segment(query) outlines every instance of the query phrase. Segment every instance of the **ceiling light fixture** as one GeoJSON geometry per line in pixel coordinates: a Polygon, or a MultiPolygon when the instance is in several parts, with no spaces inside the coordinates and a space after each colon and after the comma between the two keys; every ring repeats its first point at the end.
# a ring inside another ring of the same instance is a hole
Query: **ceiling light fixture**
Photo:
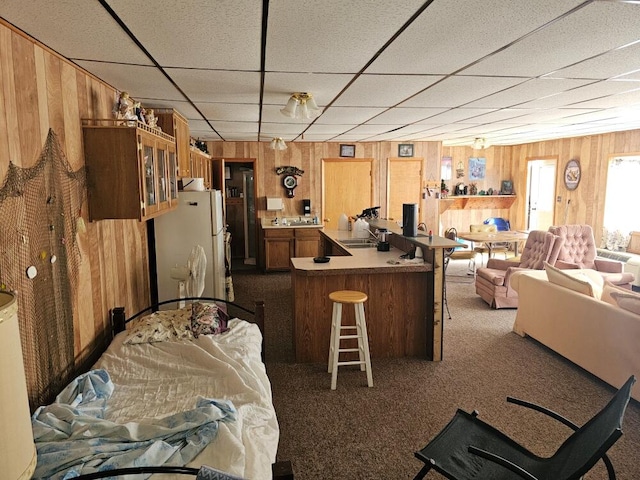
{"type": "Polygon", "coordinates": [[[472,148],[477,150],[478,149],[484,149],[489,147],[490,145],[488,141],[484,138],[475,138],[475,139],[472,144],[472,148]]]}
{"type": "Polygon", "coordinates": [[[311,93],[303,92],[297,92],[292,94],[286,106],[280,110],[283,115],[300,120],[312,119],[318,116],[322,111],[317,105],[311,93]]]}
{"type": "Polygon", "coordinates": [[[271,140],[270,144],[270,148],[274,150],[286,150],[287,146],[283,139],[280,137],[275,137],[271,140]]]}

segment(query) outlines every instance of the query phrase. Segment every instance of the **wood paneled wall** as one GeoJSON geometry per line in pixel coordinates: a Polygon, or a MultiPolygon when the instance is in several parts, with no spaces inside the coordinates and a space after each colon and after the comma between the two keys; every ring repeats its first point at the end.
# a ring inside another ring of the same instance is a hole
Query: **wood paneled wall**
{"type": "MultiPolygon", "coordinates": [[[[81,124],[81,118],[110,118],[116,94],[114,89],[83,71],[0,20],[0,178],[4,180],[10,161],[19,166],[28,167],[36,163],[50,127],[57,134],[64,152],[73,169],[78,169],[84,165],[81,124]]],[[[73,301],[76,363],[82,362],[89,355],[108,324],[109,309],[115,306],[124,306],[131,314],[149,304],[149,281],[146,224],[135,221],[105,221],[89,223],[85,203],[82,213],[87,227],[86,232],[78,235],[82,259],[77,297],[73,301]]]]}
{"type": "MultiPolygon", "coordinates": [[[[340,143],[289,142],[287,150],[281,151],[270,150],[268,142],[208,142],[208,148],[213,158],[256,158],[257,211],[259,217],[267,216],[265,201],[265,197],[282,197],[285,203],[285,216],[297,216],[302,214],[302,198],[311,198],[312,209],[319,210],[322,200],[322,184],[321,171],[323,158],[339,158],[340,143]],[[277,166],[295,166],[305,171],[299,180],[294,199],[288,199],[282,186],[281,177],[274,172],[277,166]]],[[[387,158],[397,157],[399,142],[365,142],[356,144],[355,158],[373,158],[374,192],[373,206],[381,205],[380,215],[386,218],[387,190],[387,158]]],[[[422,181],[439,179],[441,142],[414,142],[414,157],[422,157],[426,160],[422,181]]],[[[434,226],[437,221],[437,208],[423,201],[421,221],[434,226]]],[[[348,212],[354,215],[360,212],[348,212]]]]}
{"type": "MultiPolygon", "coordinates": [[[[599,244],[602,234],[607,173],[609,159],[616,155],[640,154],[640,129],[603,134],[547,141],[521,145],[512,147],[512,164],[517,167],[514,185],[515,191],[523,193],[511,207],[511,215],[515,220],[515,224],[521,228],[525,221],[526,162],[543,157],[557,158],[556,199],[560,199],[555,203],[555,224],[582,223],[592,225],[597,244],[599,244]],[[564,169],[568,161],[573,159],[579,160],[581,167],[581,180],[576,190],[570,192],[565,188],[563,179],[564,169]]],[[[636,215],[635,205],[629,205],[629,214],[636,215]]]]}

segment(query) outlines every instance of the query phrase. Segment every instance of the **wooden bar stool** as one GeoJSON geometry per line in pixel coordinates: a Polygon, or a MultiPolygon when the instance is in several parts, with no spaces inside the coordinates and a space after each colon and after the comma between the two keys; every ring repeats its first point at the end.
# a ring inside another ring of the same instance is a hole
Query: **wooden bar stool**
{"type": "Polygon", "coordinates": [[[361,371],[366,371],[368,386],[373,386],[368,337],[364,309],[364,303],[368,298],[365,293],[357,291],[342,290],[330,293],[329,297],[333,302],[333,307],[328,366],[328,372],[332,374],[331,385],[332,390],[336,390],[338,367],[344,365],[360,365],[361,371]],[[342,325],[342,304],[353,304],[355,309],[355,325],[342,325]],[[358,352],[360,360],[348,361],[339,361],[340,352],[358,352]],[[344,339],[357,339],[358,348],[340,348],[340,341],[344,339]],[[352,333],[343,334],[343,331],[352,333]]]}

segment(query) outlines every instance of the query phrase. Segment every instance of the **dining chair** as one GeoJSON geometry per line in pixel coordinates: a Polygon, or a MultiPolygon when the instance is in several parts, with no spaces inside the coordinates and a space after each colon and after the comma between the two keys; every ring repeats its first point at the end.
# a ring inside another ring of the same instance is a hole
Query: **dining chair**
{"type": "MultiPolygon", "coordinates": [[[[481,254],[481,266],[484,266],[484,253],[487,253],[487,257],[488,259],[496,253],[503,253],[505,259],[507,258],[508,246],[503,243],[495,243],[490,246],[485,242],[484,242],[474,246],[474,251],[481,254]]],[[[496,224],[486,224],[471,224],[469,231],[473,233],[478,232],[486,232],[490,233],[497,232],[498,228],[496,224]]]]}

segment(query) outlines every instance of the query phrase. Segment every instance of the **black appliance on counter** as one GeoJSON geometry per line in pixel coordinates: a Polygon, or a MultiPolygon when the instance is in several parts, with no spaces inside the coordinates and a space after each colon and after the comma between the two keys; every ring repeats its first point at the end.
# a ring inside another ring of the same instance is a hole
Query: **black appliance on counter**
{"type": "Polygon", "coordinates": [[[417,235],[418,205],[414,203],[410,204],[404,203],[403,208],[402,231],[404,236],[409,237],[416,237],[417,235]]]}

